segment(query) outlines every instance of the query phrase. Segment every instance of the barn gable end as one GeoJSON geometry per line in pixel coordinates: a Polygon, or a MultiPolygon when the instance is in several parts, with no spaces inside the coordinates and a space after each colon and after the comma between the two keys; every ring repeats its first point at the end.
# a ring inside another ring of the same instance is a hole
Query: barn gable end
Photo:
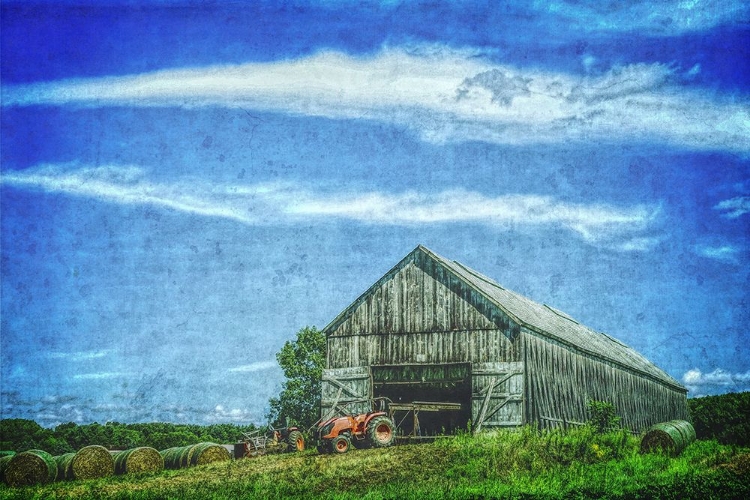
{"type": "Polygon", "coordinates": [[[395,401],[441,401],[460,407],[460,411],[432,413],[428,430],[464,427],[469,419],[475,428],[519,425],[532,422],[541,426],[576,425],[586,420],[586,400],[595,399],[613,402],[620,411],[626,426],[636,431],[657,421],[687,417],[685,389],[637,352],[613,338],[585,327],[564,313],[510,291],[473,270],[418,246],[324,328],[327,339],[327,366],[323,376],[323,413],[367,410],[370,398],[384,395],[395,401]]]}
{"type": "Polygon", "coordinates": [[[422,333],[446,331],[495,329],[510,330],[510,319],[481,293],[442,263],[434,259],[424,247],[419,246],[363,294],[324,329],[328,336],[338,336],[407,333],[422,333]]]}

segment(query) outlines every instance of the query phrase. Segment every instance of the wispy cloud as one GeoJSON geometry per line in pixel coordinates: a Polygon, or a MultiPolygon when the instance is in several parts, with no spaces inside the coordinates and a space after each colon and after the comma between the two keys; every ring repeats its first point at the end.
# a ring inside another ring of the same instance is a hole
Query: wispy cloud
{"type": "Polygon", "coordinates": [[[235,367],[229,369],[228,372],[240,372],[244,373],[261,371],[276,368],[278,367],[278,363],[272,359],[267,361],[261,361],[235,367]]]}
{"type": "Polygon", "coordinates": [[[94,380],[116,378],[124,378],[132,376],[134,374],[127,372],[95,372],[91,373],[75,374],[72,379],[81,380],[94,380]]]}
{"type": "Polygon", "coordinates": [[[693,395],[714,394],[728,392],[740,392],[750,390],[750,371],[742,373],[733,373],[719,368],[709,373],[704,373],[700,370],[696,368],[688,371],[683,375],[682,380],[685,385],[693,395]]]}
{"type": "Polygon", "coordinates": [[[740,196],[719,202],[713,209],[723,212],[721,215],[726,218],[733,219],[738,218],[750,212],[750,196],[740,196]]]}
{"type": "Polygon", "coordinates": [[[663,237],[655,236],[645,236],[639,237],[637,236],[626,240],[619,243],[615,244],[615,248],[625,252],[634,251],[646,251],[651,249],[663,241],[663,237]]]}
{"type": "Polygon", "coordinates": [[[112,352],[109,350],[99,350],[95,351],[66,352],[51,352],[47,354],[47,357],[54,359],[64,359],[67,361],[84,361],[94,359],[103,358],[109,355],[112,352]]]}
{"type": "Polygon", "coordinates": [[[328,51],[297,60],[189,69],[167,70],[138,75],[72,80],[3,87],[3,106],[52,105],[109,106],[215,106],[244,107],[304,116],[321,116],[338,119],[359,118],[393,123],[411,128],[429,142],[476,140],[507,144],[559,143],[569,141],[653,141],[693,148],[750,151],[750,115],[748,102],[689,90],[678,81],[678,69],[660,64],[637,64],[612,68],[602,75],[584,76],[521,68],[487,62],[470,49],[461,51],[432,47],[388,48],[366,59],[328,51]]]}
{"type": "MultiPolygon", "coordinates": [[[[121,204],[134,205],[149,204],[200,215],[233,219],[249,223],[253,218],[236,207],[232,207],[231,201],[219,202],[218,197],[226,199],[231,196],[231,192],[224,191],[220,193],[212,192],[209,185],[208,193],[189,185],[197,185],[189,181],[174,185],[151,183],[146,179],[142,168],[132,166],[124,167],[119,166],[87,167],[71,170],[67,166],[45,165],[34,169],[15,173],[10,172],[2,174],[2,183],[19,187],[34,188],[50,192],[59,192],[100,199],[121,204]]],[[[265,188],[260,185],[257,190],[262,193],[265,188]]],[[[242,193],[248,197],[254,193],[242,193]]]]}
{"type": "Polygon", "coordinates": [[[647,250],[660,241],[650,233],[661,214],[658,205],[615,206],[599,203],[572,203],[549,196],[530,194],[509,194],[493,196],[466,190],[449,190],[435,193],[411,191],[397,193],[348,191],[322,192],[292,183],[243,185],[213,184],[201,179],[184,179],[166,183],[148,181],[146,170],[135,167],[89,167],[77,168],[67,165],[47,166],[2,174],[2,183],[18,187],[90,197],[119,204],[148,204],[197,215],[226,218],[247,224],[283,224],[331,219],[346,219],[363,223],[385,225],[401,225],[467,223],[483,224],[499,229],[542,227],[564,227],[592,244],[625,251],[647,250]]]}
{"type": "Polygon", "coordinates": [[[730,245],[711,246],[707,245],[700,245],[695,248],[697,254],[704,257],[724,262],[733,263],[737,263],[737,257],[742,250],[736,246],[730,245]]]}
{"type": "Polygon", "coordinates": [[[377,193],[350,194],[340,193],[334,195],[300,197],[286,209],[289,213],[308,216],[338,217],[379,224],[426,224],[459,222],[485,224],[500,228],[550,226],[563,226],[576,233],[588,242],[608,246],[616,245],[625,250],[649,249],[656,240],[642,238],[639,233],[648,229],[658,217],[660,211],[658,207],[644,205],[624,208],[600,204],[569,203],[549,196],[519,194],[503,195],[493,197],[465,190],[449,190],[433,194],[413,192],[394,194],[377,193]]]}
{"type": "Polygon", "coordinates": [[[584,2],[565,0],[559,0],[548,2],[534,2],[534,9],[552,17],[558,23],[571,29],[587,32],[638,32],[656,35],[669,35],[674,36],[689,32],[700,31],[731,22],[741,22],[747,19],[749,9],[746,2],[731,0],[700,0],[686,1],[682,0],[642,1],[622,2],[614,6],[605,2],[584,2]]]}

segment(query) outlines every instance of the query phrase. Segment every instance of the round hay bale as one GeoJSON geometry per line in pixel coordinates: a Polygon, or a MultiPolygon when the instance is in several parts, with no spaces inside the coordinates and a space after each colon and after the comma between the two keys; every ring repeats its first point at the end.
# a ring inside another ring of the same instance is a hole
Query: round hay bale
{"type": "Polygon", "coordinates": [[[174,469],[180,469],[180,457],[185,447],[174,447],[161,452],[160,453],[163,457],[165,461],[165,468],[174,469]]]}
{"type": "Polygon", "coordinates": [[[92,445],[83,448],[77,452],[72,460],[71,467],[74,479],[90,479],[106,477],[110,476],[114,474],[114,461],[111,454],[105,447],[97,445],[92,445]]]}
{"type": "Polygon", "coordinates": [[[696,440],[696,432],[694,428],[690,422],[682,420],[674,420],[670,422],[681,432],[681,433],[687,442],[689,444],[696,440]]]}
{"type": "Polygon", "coordinates": [[[179,456],[179,462],[180,468],[186,468],[190,466],[191,457],[193,452],[193,448],[195,445],[190,446],[182,447],[179,456]]]}
{"type": "Polygon", "coordinates": [[[44,451],[40,450],[30,450],[12,456],[5,470],[5,479],[8,484],[12,486],[20,486],[51,483],[56,479],[57,473],[57,464],[51,455],[44,451]]]}
{"type": "Polygon", "coordinates": [[[164,461],[164,465],[165,469],[171,469],[171,461],[169,457],[173,449],[173,448],[163,450],[159,451],[159,452],[161,456],[164,461]]]}
{"type": "Polygon", "coordinates": [[[0,453],[4,453],[0,457],[0,481],[5,481],[5,471],[12,458],[15,454],[15,452],[0,452],[0,453]]]}
{"type": "Polygon", "coordinates": [[[140,447],[123,451],[116,454],[114,458],[115,462],[115,474],[133,474],[147,472],[158,472],[164,469],[165,461],[161,454],[156,449],[149,447],[140,447]]]}
{"type": "Polygon", "coordinates": [[[58,471],[57,474],[57,480],[70,480],[74,479],[72,468],[72,462],[76,454],[74,453],[68,453],[58,456],[54,457],[55,463],[56,461],[58,471]]]}
{"type": "Polygon", "coordinates": [[[203,465],[215,462],[231,460],[231,456],[228,450],[223,446],[213,443],[206,442],[197,444],[193,447],[190,459],[190,465],[194,466],[203,465]]]}
{"type": "Polygon", "coordinates": [[[168,469],[180,469],[180,456],[184,448],[185,447],[174,447],[161,451],[160,454],[164,460],[164,467],[168,469]]]}
{"type": "Polygon", "coordinates": [[[641,453],[646,453],[661,450],[677,455],[696,439],[695,431],[693,427],[689,422],[681,420],[674,420],[656,424],[650,428],[643,437],[641,443],[641,453]]]}

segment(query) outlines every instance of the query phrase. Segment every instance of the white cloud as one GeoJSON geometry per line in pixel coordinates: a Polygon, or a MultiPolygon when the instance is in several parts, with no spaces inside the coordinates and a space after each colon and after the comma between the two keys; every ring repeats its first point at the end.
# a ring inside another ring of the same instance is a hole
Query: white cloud
{"type": "Polygon", "coordinates": [[[217,423],[228,423],[246,424],[249,422],[254,421],[255,416],[251,411],[244,409],[237,408],[227,409],[224,405],[218,404],[212,411],[208,411],[203,414],[203,421],[208,424],[217,423]]]}
{"type": "Polygon", "coordinates": [[[750,370],[743,373],[732,373],[719,368],[709,373],[704,373],[700,370],[695,368],[688,371],[683,375],[682,380],[688,390],[695,395],[699,395],[712,394],[726,392],[740,392],[750,390],[750,370]]]}
{"type": "MultiPolygon", "coordinates": [[[[628,240],[635,234],[647,229],[658,215],[658,207],[639,206],[623,208],[599,204],[570,203],[547,196],[512,194],[492,197],[464,190],[451,190],[433,194],[411,192],[396,194],[387,194],[375,192],[360,194],[338,194],[326,196],[301,196],[287,209],[290,213],[308,216],[330,216],[383,224],[422,224],[455,222],[478,223],[499,227],[562,226],[574,231],[585,240],[593,244],[619,242],[623,237],[628,240]]],[[[641,238],[641,243],[625,250],[648,246],[649,240],[641,238]]]]}
{"type": "Polygon", "coordinates": [[[738,218],[750,212],[750,196],[738,196],[718,203],[714,208],[716,210],[723,211],[722,216],[731,219],[738,218]]]}
{"type": "Polygon", "coordinates": [[[101,358],[108,356],[111,352],[110,350],[98,350],[96,351],[66,352],[51,352],[47,354],[47,357],[54,359],[64,359],[68,361],[82,361],[101,358]]]}
{"type": "Polygon", "coordinates": [[[509,107],[516,97],[530,96],[529,84],[532,80],[518,75],[512,75],[500,69],[495,68],[478,74],[470,78],[466,78],[458,90],[458,95],[459,99],[465,98],[472,87],[485,89],[491,93],[491,101],[509,107]]]}
{"type": "Polygon", "coordinates": [[[660,206],[644,205],[622,207],[598,203],[588,204],[567,202],[553,197],[530,194],[509,194],[494,196],[463,190],[448,190],[436,193],[410,191],[398,193],[342,191],[336,192],[320,192],[293,183],[243,185],[213,184],[201,179],[184,179],[166,183],[156,183],[147,179],[145,170],[134,167],[90,167],[76,168],[69,165],[48,165],[1,175],[2,183],[18,187],[90,197],[119,204],[149,204],[197,215],[226,218],[247,224],[281,224],[329,219],[346,219],[369,224],[403,225],[459,223],[477,223],[500,229],[554,226],[567,228],[591,244],[626,251],[646,250],[658,243],[659,239],[649,234],[660,215],[660,206]]]}
{"type": "Polygon", "coordinates": [[[701,256],[712,259],[730,263],[736,263],[737,259],[737,256],[740,252],[740,248],[730,245],[712,246],[702,245],[696,246],[696,253],[701,256]]]}
{"type": "MultiPolygon", "coordinates": [[[[267,361],[261,361],[235,367],[229,369],[228,372],[240,372],[244,373],[261,371],[276,368],[278,367],[278,363],[272,359],[267,361]]],[[[217,409],[221,408],[218,405],[217,409]]]]}
{"type": "Polygon", "coordinates": [[[698,75],[701,71],[701,67],[700,63],[696,63],[686,74],[688,76],[692,77],[698,75]]]}
{"type": "Polygon", "coordinates": [[[750,115],[748,103],[734,97],[710,96],[676,84],[678,69],[659,64],[636,64],[614,68],[599,76],[581,76],[489,63],[473,52],[421,47],[416,49],[386,48],[373,57],[359,58],[329,51],[296,60],[191,69],[173,69],[138,75],[70,80],[3,87],[2,106],[23,106],[39,104],[95,106],[125,105],[134,106],[213,106],[242,107],[306,116],[322,116],[337,119],[362,118],[407,126],[431,142],[478,140],[507,144],[538,144],[574,141],[654,141],[700,149],[750,150],[750,115]]]}
{"type": "Polygon", "coordinates": [[[673,69],[661,64],[634,64],[627,66],[614,68],[602,75],[594,77],[587,77],[583,79],[571,89],[568,97],[574,101],[586,102],[592,104],[635,96],[657,90],[670,82],[673,78],[673,69]]]}
{"type": "Polygon", "coordinates": [[[650,236],[652,237],[636,237],[617,244],[616,248],[622,251],[647,251],[659,244],[664,239],[661,237],[650,236]]]}
{"type": "MultiPolygon", "coordinates": [[[[19,187],[36,188],[50,192],[60,192],[96,198],[122,204],[137,205],[150,204],[201,215],[228,218],[248,222],[251,218],[241,210],[231,209],[229,205],[215,202],[211,196],[218,193],[204,192],[191,188],[189,179],[184,185],[152,184],[144,178],[144,170],[134,166],[122,167],[117,166],[87,167],[71,170],[65,166],[46,165],[28,171],[2,174],[2,183],[13,185],[19,187]]],[[[227,198],[232,193],[224,192],[217,195],[227,198]]]]}

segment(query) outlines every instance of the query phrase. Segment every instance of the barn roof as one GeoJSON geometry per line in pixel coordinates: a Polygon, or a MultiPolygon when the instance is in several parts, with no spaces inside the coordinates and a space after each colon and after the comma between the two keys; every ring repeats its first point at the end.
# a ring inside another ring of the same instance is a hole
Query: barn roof
{"type": "Polygon", "coordinates": [[[419,252],[432,259],[477,292],[484,296],[517,323],[539,334],[586,353],[613,363],[660,381],[680,390],[687,391],[682,385],[635,350],[609,335],[594,330],[583,325],[565,313],[545,304],[541,304],[505,288],[490,278],[456,261],[451,261],[420,245],[344,311],[325,328],[324,332],[329,333],[343,320],[371,293],[396,271],[411,261],[415,253],[419,252]]]}

